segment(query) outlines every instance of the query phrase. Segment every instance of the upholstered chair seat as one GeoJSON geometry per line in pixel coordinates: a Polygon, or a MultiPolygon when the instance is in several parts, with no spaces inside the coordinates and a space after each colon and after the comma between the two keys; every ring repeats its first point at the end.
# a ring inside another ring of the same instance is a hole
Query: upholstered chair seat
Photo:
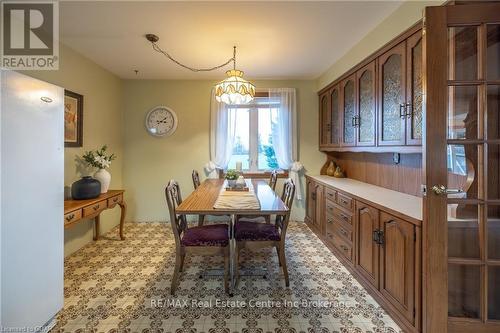
{"type": "Polygon", "coordinates": [[[227,246],[229,243],[228,229],[228,225],[224,224],[214,224],[213,225],[209,225],[187,228],[182,238],[180,243],[184,246],[227,246]]]}
{"type": "Polygon", "coordinates": [[[234,228],[235,232],[235,239],[238,241],[280,241],[280,233],[278,228],[273,224],[261,223],[257,222],[245,221],[237,221],[234,228]]]}

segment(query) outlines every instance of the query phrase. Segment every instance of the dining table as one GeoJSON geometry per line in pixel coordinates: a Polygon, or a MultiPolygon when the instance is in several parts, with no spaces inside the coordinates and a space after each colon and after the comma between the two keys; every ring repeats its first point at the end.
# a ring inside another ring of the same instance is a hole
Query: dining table
{"type": "Polygon", "coordinates": [[[230,267],[230,294],[233,294],[235,286],[235,261],[236,241],[234,235],[234,225],[238,216],[244,215],[245,217],[258,216],[285,215],[289,209],[284,203],[276,192],[271,188],[266,180],[262,179],[246,179],[247,186],[252,189],[260,204],[258,209],[238,208],[215,208],[217,200],[222,191],[226,191],[227,183],[224,179],[206,179],[203,183],[181,202],[175,212],[180,215],[201,215],[230,216],[229,223],[229,229],[230,267]]]}

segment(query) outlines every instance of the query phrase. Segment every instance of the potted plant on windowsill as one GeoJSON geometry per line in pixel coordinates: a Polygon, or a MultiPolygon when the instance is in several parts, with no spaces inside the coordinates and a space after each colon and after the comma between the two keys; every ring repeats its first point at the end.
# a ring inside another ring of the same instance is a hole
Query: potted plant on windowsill
{"type": "Polygon", "coordinates": [[[226,171],[225,178],[227,181],[228,187],[232,188],[236,187],[236,182],[239,176],[239,175],[238,171],[231,169],[230,169],[226,171]]]}

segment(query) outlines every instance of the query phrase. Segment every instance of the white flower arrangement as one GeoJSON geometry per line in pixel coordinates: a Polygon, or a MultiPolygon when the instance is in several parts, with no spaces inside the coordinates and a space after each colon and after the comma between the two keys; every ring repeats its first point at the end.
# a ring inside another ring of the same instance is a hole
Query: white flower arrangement
{"type": "Polygon", "coordinates": [[[107,146],[105,144],[101,149],[93,151],[87,151],[83,156],[84,161],[89,165],[96,168],[100,169],[104,169],[109,168],[110,164],[111,166],[111,161],[115,159],[117,157],[113,154],[109,155],[106,155],[107,146]]]}

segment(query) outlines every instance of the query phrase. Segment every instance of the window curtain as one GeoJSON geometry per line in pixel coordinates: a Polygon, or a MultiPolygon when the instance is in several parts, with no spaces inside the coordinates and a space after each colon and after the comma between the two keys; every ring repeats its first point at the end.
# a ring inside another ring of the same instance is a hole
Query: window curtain
{"type": "Polygon", "coordinates": [[[271,100],[280,100],[280,105],[276,110],[277,114],[276,121],[272,129],[272,133],[273,145],[279,167],[285,170],[289,170],[290,177],[296,185],[296,196],[297,200],[301,201],[303,197],[303,189],[300,177],[303,170],[303,166],[298,160],[298,144],[296,106],[296,92],[294,88],[271,88],[269,91],[269,96],[271,100]]]}
{"type": "Polygon", "coordinates": [[[218,169],[226,169],[231,157],[235,139],[237,110],[229,108],[225,103],[219,103],[215,98],[215,91],[213,88],[211,93],[210,114],[210,160],[204,167],[209,178],[218,178],[218,169]]]}

